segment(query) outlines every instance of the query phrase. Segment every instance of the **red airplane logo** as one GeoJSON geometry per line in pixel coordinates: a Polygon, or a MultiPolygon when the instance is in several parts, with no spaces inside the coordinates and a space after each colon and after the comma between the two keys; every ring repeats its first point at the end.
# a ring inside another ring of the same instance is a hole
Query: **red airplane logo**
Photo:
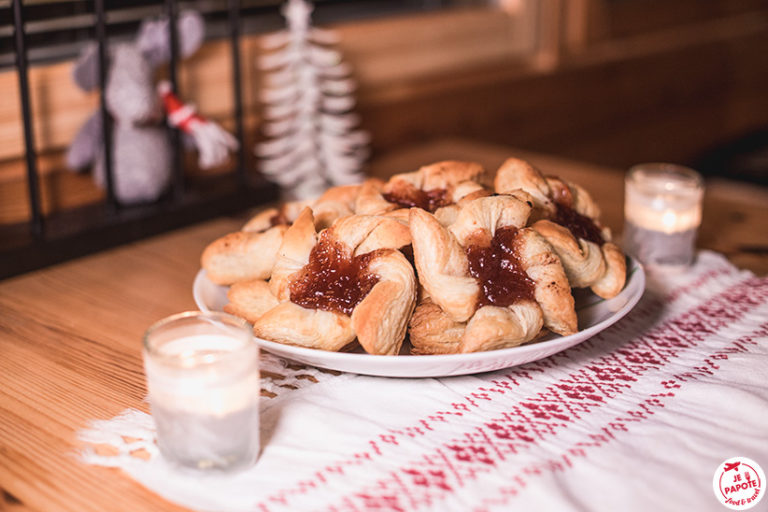
{"type": "Polygon", "coordinates": [[[737,469],[740,463],[741,462],[736,462],[734,463],[726,463],[725,465],[724,472],[726,472],[730,470],[737,469]]]}

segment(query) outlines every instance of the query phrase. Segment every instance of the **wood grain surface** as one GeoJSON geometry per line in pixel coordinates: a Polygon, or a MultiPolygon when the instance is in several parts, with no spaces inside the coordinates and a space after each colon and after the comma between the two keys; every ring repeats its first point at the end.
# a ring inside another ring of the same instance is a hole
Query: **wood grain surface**
{"type": "MultiPolygon", "coordinates": [[[[76,432],[93,419],[109,419],[128,407],[147,410],[141,355],[141,336],[152,322],[174,313],[195,308],[191,290],[202,249],[214,239],[241,226],[244,218],[221,218],[147,240],[0,282],[0,510],[67,511],[157,511],[178,509],[116,470],[84,465],[76,459],[76,432]]],[[[396,152],[373,163],[372,172],[380,177],[448,158],[475,160],[493,169],[511,154],[526,156],[547,172],[578,181],[592,191],[601,204],[609,227],[620,231],[622,221],[623,172],[541,155],[531,155],[504,147],[457,140],[446,140],[396,152]]],[[[724,251],[735,264],[766,274],[768,231],[763,227],[768,214],[768,192],[720,183],[709,187],[700,239],[702,246],[724,251]]]]}

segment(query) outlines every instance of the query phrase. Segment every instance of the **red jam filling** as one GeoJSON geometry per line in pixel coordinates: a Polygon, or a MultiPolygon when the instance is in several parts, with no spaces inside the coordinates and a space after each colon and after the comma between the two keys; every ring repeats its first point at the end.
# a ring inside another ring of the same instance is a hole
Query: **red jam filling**
{"type": "Polygon", "coordinates": [[[409,184],[404,186],[399,187],[391,192],[382,195],[388,202],[396,204],[402,207],[418,207],[433,213],[438,208],[452,204],[446,189],[436,189],[425,191],[417,188],[409,184]]]}
{"type": "Polygon", "coordinates": [[[553,200],[556,206],[556,210],[555,215],[552,221],[566,228],[576,237],[601,245],[605,243],[601,230],[592,219],[577,212],[573,207],[573,196],[570,190],[561,179],[555,176],[550,176],[550,178],[560,182],[561,186],[556,186],[551,188],[553,192],[553,200]]]}
{"type": "Polygon", "coordinates": [[[352,257],[341,243],[331,238],[326,232],[322,232],[318,242],[311,251],[308,264],[304,266],[290,284],[290,300],[296,304],[311,309],[318,309],[350,315],[354,309],[365,297],[379,280],[379,276],[374,275],[368,271],[369,264],[378,251],[352,257]]]}
{"type": "Polygon", "coordinates": [[[520,265],[517,237],[518,230],[513,227],[506,227],[498,230],[490,241],[487,233],[479,232],[475,240],[467,246],[465,250],[468,257],[470,274],[477,280],[481,286],[482,292],[479,297],[477,307],[488,305],[503,307],[511,305],[521,300],[534,298],[534,283],[520,265]]]}
{"type": "Polygon", "coordinates": [[[584,239],[602,246],[605,242],[601,231],[592,219],[577,212],[572,208],[560,202],[556,202],[556,212],[553,221],[558,224],[568,229],[575,237],[584,239]]]}

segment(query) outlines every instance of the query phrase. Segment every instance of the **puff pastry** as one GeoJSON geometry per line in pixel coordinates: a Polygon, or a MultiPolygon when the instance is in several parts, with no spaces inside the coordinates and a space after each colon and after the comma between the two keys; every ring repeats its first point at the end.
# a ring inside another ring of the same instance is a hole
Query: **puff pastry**
{"type": "Polygon", "coordinates": [[[290,201],[282,204],[278,207],[267,208],[252,216],[241,229],[241,231],[252,232],[263,232],[274,226],[281,225],[289,226],[298,216],[304,207],[311,205],[312,201],[290,201]]]}
{"type": "Polygon", "coordinates": [[[206,271],[208,277],[212,282],[222,285],[229,285],[238,281],[254,279],[267,279],[271,273],[274,262],[284,234],[288,228],[284,225],[276,225],[262,232],[254,231],[240,231],[228,234],[216,240],[207,246],[201,255],[201,265],[206,271]]]}
{"type": "Polygon", "coordinates": [[[626,259],[618,246],[611,242],[610,230],[601,226],[599,220],[600,211],[596,203],[582,187],[555,177],[545,178],[540,171],[527,162],[516,158],[509,158],[499,169],[495,178],[494,187],[497,193],[506,194],[520,189],[529,194],[534,204],[533,221],[532,227],[550,243],[562,262],[571,286],[579,288],[589,286],[599,297],[608,298],[616,296],[624,286],[626,277],[626,259]]]}
{"type": "Polygon", "coordinates": [[[510,347],[531,341],[550,331],[566,336],[577,331],[577,321],[571,287],[590,287],[599,297],[613,297],[624,287],[626,259],[599,221],[599,207],[581,186],[553,177],[544,177],[539,170],[521,159],[509,158],[497,172],[491,188],[481,165],[472,162],[442,161],[385,180],[369,179],[362,184],[330,188],[317,200],[286,203],[255,215],[237,232],[222,237],[205,248],[200,261],[213,282],[229,286],[226,311],[250,321],[257,336],[277,342],[336,352],[356,340],[370,354],[398,354],[408,332],[413,354],[445,354],[475,352],[510,347]]]}
{"type": "Polygon", "coordinates": [[[256,321],[265,313],[279,304],[279,300],[271,293],[267,281],[259,279],[235,282],[227,292],[228,302],[224,307],[225,312],[241,317],[252,324],[256,321]]]}
{"type": "Polygon", "coordinates": [[[388,212],[400,218],[407,218],[407,208],[418,207],[430,212],[435,212],[442,208],[456,203],[470,195],[486,195],[491,193],[479,181],[483,179],[484,169],[478,163],[455,161],[443,161],[424,166],[413,172],[397,174],[385,183],[380,180],[367,180],[362,186],[356,201],[355,209],[358,214],[387,214],[388,212]]]}
{"type": "Polygon", "coordinates": [[[278,304],[257,317],[254,323],[254,332],[257,336],[274,341],[333,351],[339,350],[356,338],[365,351],[372,354],[397,354],[401,347],[416,298],[416,281],[412,266],[398,249],[411,243],[409,228],[402,222],[392,217],[355,215],[339,219],[329,228],[317,233],[312,212],[308,207],[286,232],[268,288],[278,304]]]}
{"type": "Polygon", "coordinates": [[[230,285],[239,281],[269,278],[285,231],[298,217],[301,211],[308,206],[313,207],[315,224],[319,230],[329,226],[337,219],[354,214],[354,203],[362,185],[350,185],[330,188],[316,200],[288,202],[277,208],[268,208],[253,216],[239,231],[225,235],[207,246],[201,258],[201,264],[212,281],[221,285],[230,285]]]}
{"type": "Polygon", "coordinates": [[[466,202],[461,208],[454,223],[446,228],[431,214],[419,208],[410,209],[410,225],[415,264],[421,283],[429,297],[420,303],[410,324],[411,342],[416,353],[470,352],[515,346],[536,338],[544,327],[563,335],[576,333],[577,323],[574,303],[562,265],[548,243],[533,229],[524,227],[532,209],[532,202],[527,194],[483,197],[466,202]],[[447,331],[451,335],[441,339],[441,331],[447,331]]]}

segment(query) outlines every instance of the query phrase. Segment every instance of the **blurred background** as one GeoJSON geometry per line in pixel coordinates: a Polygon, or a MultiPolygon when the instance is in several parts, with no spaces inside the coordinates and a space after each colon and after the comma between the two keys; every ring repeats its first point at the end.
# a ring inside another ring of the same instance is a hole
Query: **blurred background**
{"type": "MultiPolygon", "coordinates": [[[[358,112],[371,139],[371,159],[442,137],[458,137],[511,146],[611,166],[622,172],[635,162],[666,161],[689,165],[704,173],[766,186],[768,179],[768,1],[757,0],[316,0],[313,21],[318,26],[333,28],[341,38],[337,46],[354,71],[358,112]]],[[[100,105],[98,92],[86,94],[71,81],[72,64],[85,43],[95,38],[93,1],[23,1],[29,92],[40,215],[44,216],[46,228],[29,231],[31,208],[12,5],[6,0],[0,4],[0,260],[3,275],[153,232],[135,221],[145,212],[94,208],[104,202],[104,192],[86,175],[65,170],[63,154],[82,123],[100,105]],[[87,223],[97,217],[112,219],[95,229],[87,223]],[[106,225],[120,225],[123,235],[112,235],[106,225]]],[[[208,36],[201,50],[178,65],[180,91],[205,115],[234,130],[234,103],[227,0],[177,1],[178,9],[196,9],[205,15],[208,36]]],[[[259,140],[259,71],[255,65],[263,36],[284,26],[278,0],[239,1],[240,49],[244,150],[241,164],[258,183],[253,144],[259,140]]],[[[115,41],[132,39],[142,19],[163,14],[168,6],[161,1],[106,1],[108,36],[115,41]]],[[[187,183],[233,172],[231,165],[204,171],[185,160],[187,183]]],[[[174,226],[218,211],[215,206],[195,210],[194,204],[178,214],[174,226]]],[[[147,213],[151,223],[170,211],[167,207],[147,213]]],[[[258,201],[269,200],[274,191],[259,188],[258,201]]]]}

